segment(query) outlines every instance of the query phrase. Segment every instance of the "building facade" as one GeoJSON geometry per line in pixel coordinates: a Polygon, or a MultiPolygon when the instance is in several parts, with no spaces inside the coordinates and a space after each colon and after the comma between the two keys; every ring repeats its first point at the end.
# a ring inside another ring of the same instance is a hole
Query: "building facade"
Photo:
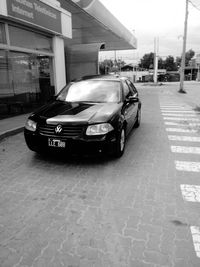
{"type": "Polygon", "coordinates": [[[85,75],[98,74],[98,53],[100,49],[131,49],[136,48],[136,39],[124,26],[120,24],[98,0],[85,0],[81,1],[73,0],[0,0],[0,118],[24,112],[28,112],[48,101],[51,96],[60,91],[65,84],[73,80],[78,79],[85,75]]]}

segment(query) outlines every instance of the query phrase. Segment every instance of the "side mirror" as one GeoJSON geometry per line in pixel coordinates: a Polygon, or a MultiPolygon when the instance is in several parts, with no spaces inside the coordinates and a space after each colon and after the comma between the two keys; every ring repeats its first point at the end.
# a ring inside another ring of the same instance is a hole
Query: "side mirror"
{"type": "Polygon", "coordinates": [[[135,103],[139,102],[139,98],[134,96],[129,96],[127,100],[129,101],[127,102],[135,103]]]}

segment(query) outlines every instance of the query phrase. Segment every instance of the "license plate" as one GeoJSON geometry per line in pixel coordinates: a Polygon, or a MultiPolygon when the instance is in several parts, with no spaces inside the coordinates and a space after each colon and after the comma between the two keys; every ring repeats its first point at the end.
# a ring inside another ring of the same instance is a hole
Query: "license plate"
{"type": "Polygon", "coordinates": [[[48,146],[52,147],[65,148],[66,144],[65,142],[58,139],[53,139],[49,138],[48,141],[48,146]]]}

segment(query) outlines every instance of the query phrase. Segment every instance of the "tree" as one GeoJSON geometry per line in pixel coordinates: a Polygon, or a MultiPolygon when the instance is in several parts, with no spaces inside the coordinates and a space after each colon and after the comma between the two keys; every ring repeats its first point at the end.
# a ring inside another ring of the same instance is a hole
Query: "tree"
{"type": "Polygon", "coordinates": [[[176,63],[177,69],[178,71],[181,65],[181,57],[176,57],[176,63]]]}
{"type": "Polygon", "coordinates": [[[123,60],[119,59],[117,60],[115,60],[115,64],[120,71],[121,68],[122,67],[126,64],[123,60]]]}
{"type": "Polygon", "coordinates": [[[169,55],[166,59],[165,62],[165,67],[167,71],[176,71],[177,70],[177,66],[175,60],[174,62],[174,57],[169,55]]]}
{"type": "Polygon", "coordinates": [[[123,60],[119,59],[112,61],[114,60],[108,59],[103,60],[105,61],[100,62],[99,66],[100,74],[108,74],[109,72],[113,72],[120,71],[121,67],[122,67],[126,64],[125,63],[123,60]]]}
{"type": "Polygon", "coordinates": [[[110,59],[105,59],[104,61],[100,62],[99,66],[100,74],[106,74],[111,71],[111,69],[113,66],[114,65],[112,60],[110,59]]]}
{"type": "Polygon", "coordinates": [[[145,54],[141,60],[140,59],[139,67],[142,68],[146,69],[153,68],[154,60],[154,53],[150,52],[152,53],[145,54]]]}
{"type": "Polygon", "coordinates": [[[187,51],[185,55],[185,66],[188,66],[189,65],[189,61],[192,60],[190,59],[194,57],[195,53],[192,49],[191,49],[187,51]]]}
{"type": "MultiPolygon", "coordinates": [[[[161,69],[165,69],[168,71],[176,71],[180,68],[181,64],[181,57],[176,57],[176,59],[174,59],[174,57],[170,55],[169,56],[168,55],[164,61],[162,58],[159,58],[158,61],[158,68],[161,69]]],[[[154,64],[154,54],[152,51],[151,53],[145,54],[140,61],[139,66],[140,68],[149,69],[153,68],[154,64]]],[[[185,55],[185,65],[188,66],[191,59],[194,57],[195,53],[192,49],[191,49],[187,51],[185,55]]]]}
{"type": "MultiPolygon", "coordinates": [[[[194,57],[195,53],[195,52],[191,49],[187,51],[185,55],[185,66],[188,66],[189,65],[189,61],[194,57]]],[[[179,69],[181,65],[181,57],[176,57],[176,61],[177,69],[179,69]]]]}
{"type": "Polygon", "coordinates": [[[162,58],[158,58],[158,69],[165,69],[165,62],[162,58]]]}

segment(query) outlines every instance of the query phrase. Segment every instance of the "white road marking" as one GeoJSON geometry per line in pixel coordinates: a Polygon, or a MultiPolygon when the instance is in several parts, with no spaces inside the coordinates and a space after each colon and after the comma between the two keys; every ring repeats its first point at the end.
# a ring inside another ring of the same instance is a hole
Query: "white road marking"
{"type": "MultiPolygon", "coordinates": [[[[184,128],[166,128],[166,131],[170,132],[193,133],[199,132],[194,129],[188,130],[190,129],[183,129],[186,127],[196,127],[200,125],[200,123],[189,123],[192,122],[197,122],[200,120],[197,118],[193,118],[200,114],[188,108],[181,106],[171,105],[162,103],[161,107],[161,111],[165,121],[165,125],[169,125],[183,127],[184,128]]],[[[200,186],[196,185],[189,185],[184,184],[180,185],[183,198],[185,201],[196,202],[200,202],[200,186]]],[[[179,161],[175,161],[176,170],[180,171],[195,172],[200,172],[200,162],[179,161]]],[[[196,226],[190,226],[193,241],[194,249],[196,253],[196,256],[200,258],[200,228],[196,226]]],[[[200,147],[182,146],[171,146],[171,151],[174,153],[183,153],[200,154],[200,147]]],[[[168,139],[171,141],[200,142],[200,137],[170,135],[169,135],[168,134],[168,139]]]]}
{"type": "Polygon", "coordinates": [[[196,185],[192,185],[182,184],[180,186],[183,198],[185,201],[196,202],[200,202],[200,186],[196,185]]]}
{"type": "Polygon", "coordinates": [[[200,137],[183,136],[172,135],[168,135],[168,139],[171,141],[179,141],[183,142],[181,141],[186,142],[200,142],[200,137]]]}
{"type": "MultiPolygon", "coordinates": [[[[194,133],[198,131],[194,129],[188,130],[190,129],[184,129],[186,127],[196,127],[200,125],[200,123],[189,123],[192,122],[198,122],[200,119],[193,117],[200,114],[192,110],[180,107],[172,107],[162,105],[161,110],[163,116],[165,121],[165,125],[170,125],[174,126],[183,127],[183,129],[180,128],[167,128],[166,131],[171,132],[194,133]]],[[[185,201],[196,202],[200,202],[200,186],[196,185],[192,185],[182,184],[180,186],[183,198],[185,201]]],[[[175,161],[176,170],[180,171],[195,172],[200,172],[200,162],[179,161],[175,161]]],[[[193,241],[194,249],[196,253],[196,256],[200,258],[200,228],[196,226],[190,226],[193,241]]],[[[171,151],[174,153],[185,153],[200,154],[200,147],[182,146],[171,146],[171,151]]],[[[168,136],[169,140],[171,141],[200,142],[200,137],[170,135],[169,135],[168,136]]]]}
{"type": "Polygon", "coordinates": [[[165,123],[164,121],[165,125],[180,126],[182,126],[187,127],[185,126],[190,127],[196,127],[200,126],[200,123],[190,123],[186,122],[182,121],[184,122],[180,121],[181,122],[166,121],[165,123]]]}
{"type": "Polygon", "coordinates": [[[178,116],[183,117],[196,117],[197,114],[196,113],[190,114],[174,113],[176,114],[172,113],[162,113],[163,116],[173,116],[177,117],[175,116],[180,117],[178,116]]]}
{"type": "Polygon", "coordinates": [[[173,106],[177,106],[180,107],[189,106],[187,105],[182,103],[172,102],[162,102],[161,101],[160,106],[171,106],[169,107],[173,106]]]}
{"type": "Polygon", "coordinates": [[[200,228],[196,226],[190,226],[191,231],[192,235],[192,236],[194,247],[196,254],[197,257],[200,257],[200,228]]]}
{"type": "Polygon", "coordinates": [[[164,106],[160,106],[160,109],[164,110],[162,109],[167,110],[192,110],[192,108],[190,107],[176,106],[172,106],[168,107],[164,106]]]}
{"type": "Polygon", "coordinates": [[[198,121],[199,123],[199,119],[197,118],[188,118],[174,117],[163,117],[164,120],[171,120],[186,121],[198,121]]]}
{"type": "Polygon", "coordinates": [[[200,162],[196,162],[182,161],[175,161],[175,165],[177,170],[180,171],[195,172],[200,172],[200,162]]]}
{"type": "Polygon", "coordinates": [[[174,132],[187,133],[196,133],[199,131],[194,129],[190,129],[176,128],[166,128],[166,131],[170,132],[174,132]]]}
{"type": "Polygon", "coordinates": [[[176,113],[180,114],[184,113],[189,114],[198,114],[196,115],[200,114],[196,112],[191,110],[162,110],[162,113],[176,113]]]}
{"type": "Polygon", "coordinates": [[[187,110],[185,109],[190,110],[192,109],[189,107],[185,107],[173,106],[169,107],[161,106],[160,109],[163,110],[187,110]]]}
{"type": "Polygon", "coordinates": [[[176,105],[160,105],[160,108],[190,108],[191,110],[191,107],[190,106],[176,105]]]}
{"type": "Polygon", "coordinates": [[[173,153],[177,153],[192,154],[200,154],[200,147],[196,147],[184,146],[171,146],[171,150],[173,153]]]}

